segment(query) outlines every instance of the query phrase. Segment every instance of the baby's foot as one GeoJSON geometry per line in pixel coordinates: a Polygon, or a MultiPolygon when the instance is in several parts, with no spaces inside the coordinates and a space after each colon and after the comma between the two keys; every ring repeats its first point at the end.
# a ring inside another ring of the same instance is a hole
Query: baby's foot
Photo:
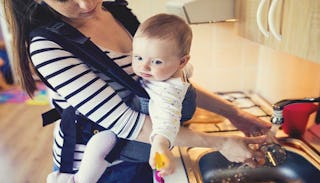
{"type": "Polygon", "coordinates": [[[75,183],[74,178],[74,174],[65,173],[61,173],[57,171],[50,173],[47,177],[47,183],[75,183]]]}

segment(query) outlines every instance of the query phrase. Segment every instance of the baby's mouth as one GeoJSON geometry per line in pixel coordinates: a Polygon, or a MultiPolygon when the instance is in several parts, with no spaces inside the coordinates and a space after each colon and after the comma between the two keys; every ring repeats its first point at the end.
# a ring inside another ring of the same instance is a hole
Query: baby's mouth
{"type": "Polygon", "coordinates": [[[148,78],[149,78],[153,75],[145,73],[144,73],[140,73],[141,77],[148,78]]]}

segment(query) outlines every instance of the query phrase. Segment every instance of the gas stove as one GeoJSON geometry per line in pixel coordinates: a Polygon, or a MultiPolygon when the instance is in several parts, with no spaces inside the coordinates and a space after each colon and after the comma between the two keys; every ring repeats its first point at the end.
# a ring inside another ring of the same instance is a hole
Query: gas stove
{"type": "MultiPolygon", "coordinates": [[[[274,182],[270,176],[273,172],[276,173],[275,179],[279,178],[283,178],[285,182],[298,182],[294,179],[300,178],[298,179],[309,181],[311,176],[320,176],[319,172],[320,168],[320,151],[316,151],[316,148],[312,148],[310,141],[290,138],[280,129],[277,134],[279,143],[291,154],[295,155],[291,160],[276,168],[266,169],[265,173],[255,172],[256,169],[244,169],[245,171],[233,174],[222,174],[231,170],[221,172],[221,168],[214,169],[214,166],[222,167],[220,159],[215,158],[218,153],[215,149],[199,147],[179,147],[179,152],[178,156],[181,157],[180,166],[183,166],[185,172],[185,176],[188,180],[183,182],[197,183],[210,182],[253,182],[248,179],[256,180],[256,176],[262,176],[263,182],[274,182]],[[300,166],[307,167],[305,173],[301,174],[300,166]],[[212,181],[219,178],[221,178],[221,181],[212,181]],[[304,163],[301,163],[300,159],[304,159],[304,163]],[[233,178],[237,178],[238,181],[233,181],[233,178]],[[240,179],[239,175],[245,175],[240,179]],[[292,175],[296,176],[291,180],[292,175]],[[310,169],[312,169],[313,173],[310,173],[310,169]],[[247,179],[250,181],[241,181],[247,179]]],[[[254,93],[248,93],[240,91],[233,91],[229,92],[215,92],[223,98],[231,102],[238,107],[270,123],[271,116],[273,112],[272,104],[270,103],[262,97],[254,93]]],[[[210,133],[215,133],[233,135],[241,135],[241,132],[234,127],[229,120],[217,114],[198,108],[193,118],[185,123],[185,125],[194,130],[210,133]]],[[[167,181],[170,182],[177,182],[175,181],[167,181]]]]}
{"type": "MultiPolygon", "coordinates": [[[[251,92],[233,91],[228,91],[226,92],[217,92],[215,93],[232,103],[241,109],[250,113],[265,121],[270,122],[271,117],[273,112],[272,104],[259,95],[255,93],[251,92]]],[[[226,118],[220,115],[198,108],[197,109],[192,119],[184,123],[186,126],[194,130],[208,133],[221,132],[238,132],[238,129],[226,118]]],[[[320,155],[320,140],[319,136],[314,134],[313,129],[315,128],[310,128],[305,131],[303,137],[299,140],[303,141],[311,147],[320,155]]],[[[284,137],[289,136],[281,130],[279,130],[276,135],[278,137],[284,137]]]]}
{"type": "MultiPolygon", "coordinates": [[[[272,108],[270,103],[269,103],[260,96],[256,94],[252,93],[248,93],[240,91],[231,91],[229,92],[217,92],[215,93],[232,103],[243,110],[248,112],[264,120],[269,122],[272,114],[272,108]]],[[[194,130],[211,133],[212,132],[238,131],[237,130],[228,119],[224,117],[214,113],[209,112],[203,109],[197,108],[194,117],[190,121],[186,122],[186,126],[194,130]]]]}

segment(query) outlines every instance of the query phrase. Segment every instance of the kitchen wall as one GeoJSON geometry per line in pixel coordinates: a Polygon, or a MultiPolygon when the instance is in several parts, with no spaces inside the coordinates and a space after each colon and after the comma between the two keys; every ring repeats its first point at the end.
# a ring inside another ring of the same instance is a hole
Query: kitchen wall
{"type": "Polygon", "coordinates": [[[134,13],[138,16],[140,21],[142,21],[149,17],[149,16],[153,15],[157,13],[165,12],[165,3],[169,0],[127,0],[128,4],[129,2],[129,7],[132,8],[134,13]]]}
{"type": "Polygon", "coordinates": [[[194,33],[194,40],[191,55],[191,61],[195,67],[195,72],[193,79],[209,89],[213,91],[229,91],[233,90],[252,91],[256,92],[260,94],[272,103],[285,98],[290,98],[313,97],[320,96],[320,64],[306,60],[281,52],[272,49],[258,44],[238,36],[236,23],[227,23],[206,24],[196,25],[191,25],[194,33]]]}
{"type": "Polygon", "coordinates": [[[258,61],[258,68],[256,85],[256,91],[266,97],[271,101],[276,101],[283,98],[312,97],[320,96],[320,64],[306,60],[284,53],[279,52],[269,48],[260,45],[258,61]]]}
{"type": "MultiPolygon", "coordinates": [[[[236,90],[257,92],[272,103],[285,98],[295,98],[320,96],[320,64],[319,64],[277,51],[258,44],[238,36],[237,33],[237,23],[232,22],[226,23],[218,23],[191,25],[194,35],[193,44],[191,50],[191,62],[194,66],[195,70],[192,79],[201,85],[212,91],[232,91],[236,90]]],[[[130,6],[141,21],[157,13],[166,12],[165,4],[168,0],[158,0],[154,1],[148,0],[128,0],[130,6]]]]}
{"type": "MultiPolygon", "coordinates": [[[[219,23],[191,25],[194,36],[191,52],[191,62],[195,68],[193,80],[212,91],[232,91],[236,90],[257,92],[272,103],[285,98],[295,98],[320,96],[320,64],[298,58],[294,56],[271,49],[238,36],[237,33],[237,23],[219,23]]],[[[140,20],[141,21],[156,13],[165,12],[165,0],[149,1],[151,0],[128,0],[129,4],[140,20]]]]}
{"type": "Polygon", "coordinates": [[[219,23],[215,24],[207,24],[191,25],[194,35],[193,43],[191,53],[191,62],[195,68],[193,79],[210,90],[215,91],[254,90],[256,85],[255,81],[257,66],[258,49],[257,44],[247,41],[235,35],[234,29],[235,25],[234,23],[219,23]]]}

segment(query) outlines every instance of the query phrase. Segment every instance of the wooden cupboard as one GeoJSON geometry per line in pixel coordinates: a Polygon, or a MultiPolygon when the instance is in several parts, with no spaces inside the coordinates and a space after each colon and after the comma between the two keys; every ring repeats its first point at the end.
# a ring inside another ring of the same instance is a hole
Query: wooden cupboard
{"type": "Polygon", "coordinates": [[[272,48],[315,62],[320,63],[320,0],[303,0],[305,1],[298,0],[236,0],[236,11],[238,30],[239,35],[251,40],[272,48]],[[261,14],[261,23],[260,23],[269,35],[268,37],[266,36],[259,30],[257,20],[257,14],[261,14]],[[280,38],[279,40],[271,33],[272,27],[271,22],[275,22],[273,24],[274,31],[278,33],[280,38]],[[259,6],[262,1],[264,1],[264,4],[261,9],[260,13],[257,13],[259,6]],[[273,6],[274,8],[274,13],[269,13],[273,6]]]}

